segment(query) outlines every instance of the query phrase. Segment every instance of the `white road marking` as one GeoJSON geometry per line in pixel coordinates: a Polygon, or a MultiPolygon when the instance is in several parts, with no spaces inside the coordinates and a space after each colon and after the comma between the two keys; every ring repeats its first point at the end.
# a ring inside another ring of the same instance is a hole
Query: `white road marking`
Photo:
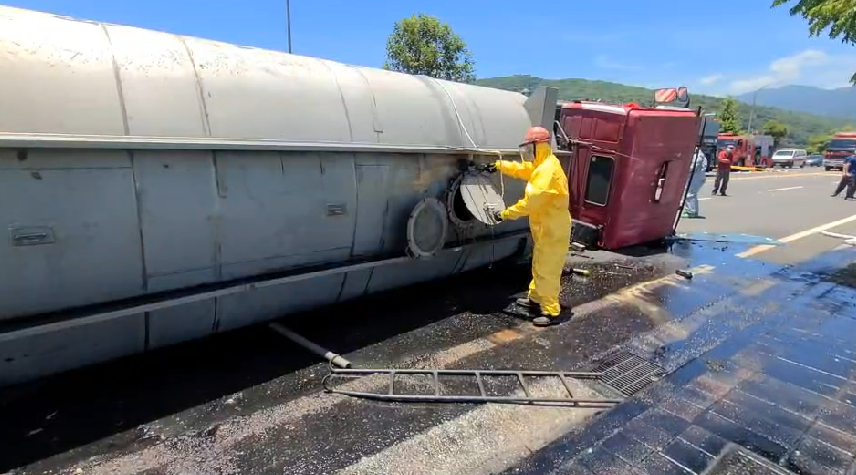
{"type": "Polygon", "coordinates": [[[829,173],[819,172],[815,172],[811,173],[798,173],[790,174],[786,173],[773,175],[765,174],[758,176],[734,177],[730,181],[743,181],[763,179],[789,179],[798,177],[819,176],[829,176],[829,173]]]}
{"type": "Polygon", "coordinates": [[[785,191],[799,189],[805,188],[802,186],[794,186],[796,187],[790,187],[776,189],[770,190],[767,190],[771,192],[774,191],[785,191]]]}
{"type": "Polygon", "coordinates": [[[710,200],[711,198],[709,197],[707,198],[699,198],[698,201],[710,200]]]}
{"type": "MultiPolygon", "coordinates": [[[[850,222],[856,221],[856,215],[853,216],[821,225],[814,228],[796,233],[778,240],[784,243],[789,243],[810,236],[810,235],[822,232],[850,222]]],[[[737,257],[744,258],[778,247],[773,245],[757,245],[743,252],[736,254],[737,257]]]]}

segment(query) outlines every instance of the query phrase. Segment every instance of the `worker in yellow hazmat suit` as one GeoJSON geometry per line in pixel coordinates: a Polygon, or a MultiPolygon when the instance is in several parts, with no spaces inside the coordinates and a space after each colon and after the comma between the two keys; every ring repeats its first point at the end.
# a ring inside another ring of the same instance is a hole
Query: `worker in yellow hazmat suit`
{"type": "Polygon", "coordinates": [[[561,286],[560,281],[570,241],[571,227],[571,218],[569,210],[569,191],[567,177],[558,159],[552,152],[550,143],[551,133],[543,127],[532,127],[527,132],[523,143],[519,146],[522,162],[501,160],[484,168],[488,171],[498,171],[513,178],[528,180],[524,196],[517,203],[493,215],[496,221],[512,220],[528,216],[534,244],[532,266],[532,277],[527,298],[518,299],[517,304],[540,314],[532,321],[535,325],[546,326],[555,322],[560,313],[559,297],[561,286]]]}

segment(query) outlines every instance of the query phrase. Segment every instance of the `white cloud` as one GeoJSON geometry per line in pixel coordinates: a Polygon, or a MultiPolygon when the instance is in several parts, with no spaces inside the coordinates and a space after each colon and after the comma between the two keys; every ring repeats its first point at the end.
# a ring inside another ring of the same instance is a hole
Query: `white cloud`
{"type": "Polygon", "coordinates": [[[699,80],[699,84],[707,86],[712,85],[718,82],[724,78],[725,77],[721,74],[714,74],[716,75],[705,76],[707,77],[703,77],[699,80]]]}
{"type": "Polygon", "coordinates": [[[727,92],[731,94],[740,94],[757,90],[763,87],[774,87],[795,84],[806,85],[827,88],[842,87],[848,84],[849,79],[856,67],[856,55],[844,56],[831,55],[821,50],[809,49],[793,55],[776,59],[770,63],[766,71],[757,75],[735,79],[730,82],[727,92]]]}

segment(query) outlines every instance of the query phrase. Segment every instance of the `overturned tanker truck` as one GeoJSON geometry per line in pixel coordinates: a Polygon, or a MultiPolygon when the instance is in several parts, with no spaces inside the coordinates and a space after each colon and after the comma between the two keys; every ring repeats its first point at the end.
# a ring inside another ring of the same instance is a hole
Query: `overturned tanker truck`
{"type": "MultiPolygon", "coordinates": [[[[505,154],[516,158],[518,142],[530,125],[551,126],[557,91],[542,92],[529,98],[517,93],[450,82],[129,27],[100,24],[0,6],[0,193],[0,218],[9,237],[0,250],[0,386],[236,328],[324,305],[473,269],[527,251],[529,239],[526,220],[487,226],[468,213],[462,193],[485,187],[483,178],[460,171],[471,159],[485,163],[505,154]]],[[[511,204],[523,194],[524,182],[505,180],[503,199],[511,204]]]]}
{"type": "MultiPolygon", "coordinates": [[[[511,204],[522,196],[525,183],[477,173],[466,164],[516,157],[519,139],[532,124],[563,130],[556,116],[557,90],[543,87],[527,98],[520,94],[123,26],[108,25],[0,6],[0,105],[0,217],[9,237],[0,252],[0,386],[14,385],[46,375],[278,318],[284,315],[469,270],[514,256],[527,257],[531,244],[526,220],[491,225],[486,211],[511,204]]],[[[632,199],[617,187],[662,189],[662,167],[643,167],[647,176],[621,170],[639,163],[621,158],[642,151],[662,159],[662,132],[650,146],[638,137],[629,151],[615,139],[628,132],[615,121],[634,114],[586,109],[597,121],[572,121],[573,108],[565,108],[571,137],[559,131],[569,152],[560,156],[576,187],[595,181],[616,201],[632,199]],[[588,148],[585,165],[572,158],[572,142],[588,148]],[[595,160],[615,158],[609,178],[595,160]]],[[[577,207],[599,236],[630,209],[604,215],[605,204],[585,198],[577,207]]]]}

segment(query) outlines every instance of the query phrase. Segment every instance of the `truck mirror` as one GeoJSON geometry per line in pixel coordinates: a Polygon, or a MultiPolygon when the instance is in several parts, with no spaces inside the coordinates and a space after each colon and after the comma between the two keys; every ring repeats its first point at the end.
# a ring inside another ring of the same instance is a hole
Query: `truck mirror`
{"type": "Polygon", "coordinates": [[[558,148],[565,150],[569,149],[570,142],[569,138],[562,128],[561,124],[558,120],[554,122],[553,129],[557,144],[558,148]]]}

